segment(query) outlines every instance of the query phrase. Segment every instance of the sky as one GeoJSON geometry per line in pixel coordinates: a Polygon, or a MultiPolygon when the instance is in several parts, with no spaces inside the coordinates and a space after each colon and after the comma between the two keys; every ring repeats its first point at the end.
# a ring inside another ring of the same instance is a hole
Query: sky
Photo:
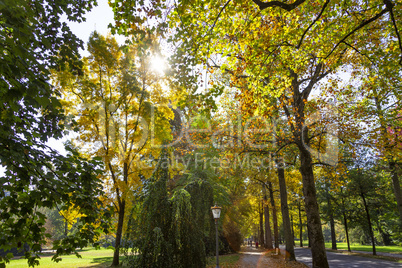
{"type": "MultiPolygon", "coordinates": [[[[103,35],[107,35],[109,32],[108,26],[110,23],[114,24],[113,16],[113,12],[111,7],[109,7],[107,0],[97,0],[98,6],[94,7],[90,12],[85,15],[86,21],[82,23],[79,23],[67,21],[67,23],[73,33],[86,43],[88,42],[89,37],[92,32],[96,30],[98,32],[103,35]]],[[[116,39],[119,43],[123,43],[125,38],[117,36],[116,39]]],[[[87,56],[87,53],[83,51],[80,51],[82,56],[87,56]]],[[[64,21],[66,21],[66,17],[64,17],[64,21]]]]}

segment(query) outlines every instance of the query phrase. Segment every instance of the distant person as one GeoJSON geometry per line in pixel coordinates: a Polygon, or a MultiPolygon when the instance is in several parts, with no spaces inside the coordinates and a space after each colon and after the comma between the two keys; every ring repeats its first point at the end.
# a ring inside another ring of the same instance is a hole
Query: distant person
{"type": "Polygon", "coordinates": [[[256,248],[258,248],[258,242],[256,242],[256,248]]]}

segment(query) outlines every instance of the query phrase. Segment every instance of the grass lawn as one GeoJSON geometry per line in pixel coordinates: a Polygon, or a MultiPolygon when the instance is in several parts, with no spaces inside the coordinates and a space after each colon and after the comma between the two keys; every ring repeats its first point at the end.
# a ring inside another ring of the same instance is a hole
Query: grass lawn
{"type": "MultiPolygon", "coordinates": [[[[43,256],[40,260],[39,268],[49,268],[54,267],[58,268],[87,267],[107,267],[111,265],[113,257],[113,249],[101,249],[97,250],[93,248],[89,248],[78,251],[83,258],[78,258],[74,255],[62,256],[62,261],[56,263],[51,260],[52,256],[43,256]]],[[[27,260],[25,259],[15,259],[10,261],[10,263],[5,265],[8,268],[15,267],[28,267],[27,260]]]]}
{"type": "MultiPolygon", "coordinates": [[[[400,246],[376,246],[376,251],[378,252],[395,253],[402,254],[402,247],[400,246]]],[[[373,246],[369,245],[351,244],[350,246],[352,251],[363,251],[372,252],[372,247],[373,246]]],[[[347,250],[347,243],[339,243],[338,241],[337,245],[337,249],[347,250]]],[[[326,248],[330,248],[332,247],[332,243],[325,243],[326,248]]]]}
{"type": "MultiPolygon", "coordinates": [[[[239,261],[240,255],[238,254],[230,254],[226,255],[220,255],[219,258],[219,266],[223,268],[226,267],[231,267],[239,261]]],[[[207,268],[215,268],[216,266],[216,257],[214,256],[212,257],[207,257],[207,268]]]]}
{"type": "MultiPolygon", "coordinates": [[[[379,252],[391,253],[402,254],[402,247],[400,246],[376,246],[376,251],[379,252]]],[[[355,243],[350,245],[352,251],[361,251],[372,252],[372,246],[370,245],[361,245],[357,243],[355,243]]],[[[343,250],[347,250],[347,243],[345,242],[337,242],[337,249],[343,250]]],[[[332,245],[332,243],[330,242],[326,242],[325,245],[327,249],[331,249],[332,245]]],[[[308,241],[303,241],[303,245],[305,248],[308,244],[308,241]]],[[[297,246],[299,246],[299,240],[295,240],[296,247],[297,246]]]]}
{"type": "MultiPolygon", "coordinates": [[[[51,261],[52,256],[43,256],[40,260],[40,265],[35,267],[44,268],[54,268],[52,267],[61,268],[95,267],[97,268],[110,267],[113,257],[113,250],[109,249],[103,249],[97,250],[93,248],[89,248],[78,251],[83,258],[78,258],[74,255],[62,256],[62,260],[58,263],[51,261]]],[[[240,257],[239,254],[231,254],[219,256],[220,267],[230,267],[236,263],[237,263],[240,257]]],[[[14,259],[9,262],[6,266],[6,268],[13,268],[28,267],[26,259],[14,259]]],[[[216,260],[215,257],[207,257],[207,268],[214,268],[216,264],[216,260]]],[[[120,258],[121,262],[124,258],[124,255],[120,258]]]]}

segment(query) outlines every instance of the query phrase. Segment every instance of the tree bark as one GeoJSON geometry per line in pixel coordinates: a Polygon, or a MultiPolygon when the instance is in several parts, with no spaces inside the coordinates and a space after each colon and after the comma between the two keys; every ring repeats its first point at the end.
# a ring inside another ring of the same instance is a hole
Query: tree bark
{"type": "Polygon", "coordinates": [[[347,213],[343,212],[343,216],[345,229],[346,237],[347,241],[348,251],[351,252],[349,237],[348,231],[348,227],[346,214],[347,213]]]}
{"type": "MultiPolygon", "coordinates": [[[[264,247],[265,244],[264,239],[264,226],[263,228],[264,222],[264,217],[263,219],[265,212],[265,208],[264,201],[262,201],[262,208],[259,212],[260,219],[259,226],[259,243],[261,247],[264,247]]],[[[271,244],[272,246],[272,243],[271,244]]]]}
{"type": "Polygon", "coordinates": [[[288,205],[286,183],[284,169],[282,165],[282,163],[277,163],[277,172],[279,184],[280,192],[281,208],[283,223],[284,232],[284,236],[286,248],[285,247],[286,250],[289,254],[288,260],[292,261],[296,260],[295,256],[294,247],[294,240],[292,236],[288,205]]]}
{"type": "Polygon", "coordinates": [[[309,143],[308,128],[305,123],[306,119],[305,112],[305,105],[308,101],[308,98],[316,83],[329,74],[328,70],[324,71],[325,67],[321,61],[314,65],[314,71],[310,77],[306,87],[302,84],[306,82],[301,79],[299,82],[299,75],[289,67],[289,77],[291,81],[291,87],[292,93],[288,97],[284,95],[281,98],[281,103],[291,128],[294,140],[299,150],[300,162],[300,171],[302,176],[303,188],[305,203],[305,208],[307,216],[307,222],[309,238],[311,241],[311,247],[313,263],[313,268],[329,268],[327,259],[318,206],[313,169],[312,157],[309,150],[309,143]]]}
{"type": "Polygon", "coordinates": [[[333,250],[337,250],[336,236],[335,229],[335,225],[333,215],[331,214],[330,218],[330,222],[331,234],[332,248],[333,250]]]}
{"type": "Polygon", "coordinates": [[[293,215],[291,215],[291,228],[292,234],[293,244],[295,247],[295,239],[294,241],[295,235],[294,228],[293,215]]]}
{"type": "Polygon", "coordinates": [[[364,194],[361,192],[360,194],[362,198],[366,213],[369,229],[369,233],[372,243],[373,255],[376,255],[376,252],[375,241],[372,226],[370,215],[368,207],[364,194]]]}
{"type": "MultiPolygon", "coordinates": [[[[120,190],[117,186],[116,191],[116,192],[118,199],[119,208],[118,215],[118,223],[116,233],[115,248],[113,257],[112,266],[118,266],[119,264],[119,260],[121,240],[123,231],[124,218],[125,214],[125,207],[126,203],[124,198],[124,194],[121,192],[120,194],[120,190]]],[[[127,183],[128,179],[128,164],[125,162],[123,166],[123,174],[124,182],[127,183]]],[[[112,170],[111,165],[109,162],[109,166],[110,170],[112,170]]]]}
{"type": "Polygon", "coordinates": [[[298,205],[299,221],[299,231],[300,243],[300,247],[303,247],[303,228],[302,221],[301,210],[301,206],[300,201],[298,201],[298,205]]]}
{"type": "Polygon", "coordinates": [[[300,158],[301,164],[300,171],[302,176],[304,197],[305,197],[305,208],[307,216],[307,221],[309,236],[311,244],[311,248],[313,263],[313,268],[329,268],[326,253],[324,240],[322,230],[318,204],[317,201],[315,183],[313,171],[312,160],[311,156],[307,149],[301,143],[299,147],[300,153],[300,158]]]}
{"type": "Polygon", "coordinates": [[[119,250],[120,248],[122,235],[124,218],[125,204],[125,200],[122,200],[119,210],[118,218],[118,222],[116,234],[115,247],[113,258],[112,266],[118,266],[119,264],[119,250]]]}
{"type": "Polygon", "coordinates": [[[402,194],[399,179],[397,170],[397,166],[395,162],[393,161],[392,160],[389,164],[390,169],[391,173],[391,176],[393,184],[395,198],[396,198],[399,215],[400,221],[400,225],[402,228],[402,194]]]}
{"type": "Polygon", "coordinates": [[[268,202],[266,192],[265,185],[263,185],[263,189],[264,203],[263,201],[264,209],[265,227],[265,248],[270,249],[274,248],[273,247],[272,242],[272,233],[271,229],[270,222],[269,208],[267,202],[268,202]]]}
{"type": "Polygon", "coordinates": [[[332,244],[332,248],[333,250],[337,250],[336,236],[335,229],[335,224],[333,214],[331,199],[331,197],[328,192],[327,198],[328,197],[327,201],[328,203],[328,208],[330,220],[331,238],[332,244]]]}
{"type": "Polygon", "coordinates": [[[268,182],[268,187],[270,195],[270,201],[272,208],[272,214],[274,233],[274,244],[275,248],[279,248],[279,234],[277,216],[277,211],[274,196],[272,184],[271,182],[268,182]]]}

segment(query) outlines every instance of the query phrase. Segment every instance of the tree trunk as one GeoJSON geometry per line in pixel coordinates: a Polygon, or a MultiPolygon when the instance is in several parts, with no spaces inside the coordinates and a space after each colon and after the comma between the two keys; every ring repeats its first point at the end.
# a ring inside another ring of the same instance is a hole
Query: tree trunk
{"type": "Polygon", "coordinates": [[[332,206],[331,201],[331,197],[328,192],[327,198],[328,196],[328,208],[330,220],[331,238],[332,244],[332,248],[333,250],[337,250],[336,236],[335,229],[335,224],[333,214],[332,206]]]}
{"type": "Polygon", "coordinates": [[[283,223],[284,232],[284,236],[286,248],[285,248],[288,253],[289,253],[289,257],[288,257],[290,261],[296,260],[295,256],[294,247],[294,240],[292,236],[291,229],[288,204],[287,197],[287,193],[285,176],[284,169],[282,165],[282,163],[277,163],[277,170],[280,192],[281,208],[283,223]]]}
{"type": "Polygon", "coordinates": [[[384,246],[390,246],[391,242],[388,238],[386,233],[384,231],[381,226],[381,223],[379,219],[376,221],[377,227],[377,228],[381,236],[383,243],[384,246]]]}
{"type": "Polygon", "coordinates": [[[397,170],[397,166],[395,162],[393,161],[389,163],[390,170],[391,172],[391,176],[393,184],[394,194],[397,202],[398,212],[399,210],[400,225],[402,228],[402,194],[399,179],[397,170]]]}
{"type": "MultiPolygon", "coordinates": [[[[123,230],[124,219],[125,213],[125,207],[126,203],[125,202],[124,195],[120,190],[119,186],[115,184],[117,180],[114,176],[114,174],[112,174],[113,179],[116,187],[116,192],[118,200],[119,207],[118,216],[118,223],[116,232],[115,247],[112,264],[112,266],[118,266],[119,264],[119,257],[121,241],[123,230]]],[[[123,169],[123,173],[124,183],[126,183],[127,185],[128,179],[128,173],[129,167],[127,163],[128,162],[124,162],[123,169]]],[[[110,162],[109,165],[109,169],[112,173],[112,167],[110,162]]]]}
{"type": "Polygon", "coordinates": [[[360,194],[362,198],[366,213],[367,217],[368,224],[369,228],[369,234],[372,242],[373,254],[374,255],[376,255],[376,252],[375,241],[372,226],[370,215],[368,207],[364,194],[361,192],[360,194]]]}
{"type": "Polygon", "coordinates": [[[262,203],[262,208],[259,212],[260,219],[259,226],[259,243],[262,248],[265,245],[264,240],[264,226],[263,228],[264,222],[264,217],[263,219],[265,212],[265,206],[263,200],[262,203]]]}
{"type": "Polygon", "coordinates": [[[333,216],[331,213],[330,222],[331,234],[332,248],[333,250],[337,250],[336,236],[335,229],[335,225],[333,216]]]}
{"type": "Polygon", "coordinates": [[[299,231],[300,243],[300,247],[303,247],[303,228],[302,221],[301,210],[301,206],[300,201],[298,201],[298,205],[299,221],[299,231]]]}
{"type": "Polygon", "coordinates": [[[304,197],[305,199],[305,208],[307,216],[307,221],[309,236],[311,243],[311,248],[313,263],[313,268],[329,268],[326,253],[324,240],[322,230],[318,204],[317,201],[315,183],[311,156],[308,150],[307,150],[302,143],[299,147],[300,153],[300,158],[301,164],[300,171],[302,176],[304,197]]]}
{"type": "Polygon", "coordinates": [[[264,207],[265,228],[265,248],[270,249],[274,248],[273,247],[272,242],[272,233],[270,224],[269,209],[267,202],[268,202],[266,192],[265,185],[263,185],[263,193],[264,199],[263,203],[264,207]]]}
{"type": "Polygon", "coordinates": [[[343,212],[343,216],[345,229],[346,237],[347,241],[348,251],[351,252],[349,237],[348,231],[348,227],[346,214],[347,213],[343,212]]]}
{"type": "Polygon", "coordinates": [[[115,247],[113,258],[112,266],[118,266],[119,264],[119,251],[121,243],[122,234],[123,230],[124,215],[125,207],[125,200],[122,200],[121,203],[119,210],[118,217],[118,222],[116,234],[115,247]]]}
{"type": "Polygon", "coordinates": [[[275,201],[273,191],[272,183],[270,182],[268,182],[268,187],[270,195],[270,201],[272,208],[273,227],[274,229],[274,244],[275,248],[279,248],[279,234],[277,217],[277,213],[275,201]]]}
{"type": "Polygon", "coordinates": [[[292,234],[293,244],[295,247],[295,239],[294,241],[295,235],[294,228],[293,215],[291,215],[291,228],[292,234]]]}

